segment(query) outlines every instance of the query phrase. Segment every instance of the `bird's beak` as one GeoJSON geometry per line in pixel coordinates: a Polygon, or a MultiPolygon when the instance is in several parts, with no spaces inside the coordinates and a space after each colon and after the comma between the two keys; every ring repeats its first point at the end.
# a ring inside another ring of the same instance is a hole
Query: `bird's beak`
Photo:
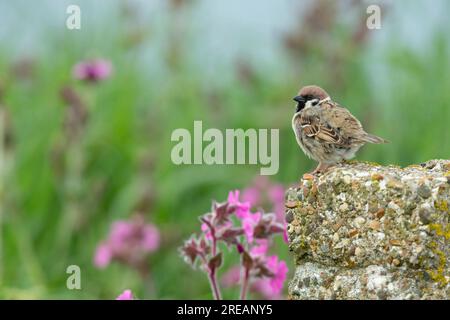
{"type": "Polygon", "coordinates": [[[299,103],[304,103],[305,101],[304,97],[300,96],[296,96],[292,99],[295,101],[299,103]]]}
{"type": "Polygon", "coordinates": [[[296,111],[297,112],[301,111],[305,106],[306,99],[302,96],[300,95],[293,97],[293,100],[297,102],[296,111]]]}

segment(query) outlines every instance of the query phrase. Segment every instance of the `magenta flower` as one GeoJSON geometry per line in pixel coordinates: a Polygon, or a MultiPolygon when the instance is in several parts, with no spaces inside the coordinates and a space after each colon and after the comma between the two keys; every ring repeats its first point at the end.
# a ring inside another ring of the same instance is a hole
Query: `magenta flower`
{"type": "Polygon", "coordinates": [[[159,248],[160,244],[160,235],[158,230],[155,226],[151,224],[148,224],[144,226],[144,227],[142,239],[142,247],[146,252],[150,253],[155,251],[159,248]]]}
{"type": "Polygon", "coordinates": [[[246,201],[247,202],[240,202],[239,199],[239,190],[234,190],[236,191],[230,191],[229,194],[228,198],[228,202],[230,206],[234,206],[236,207],[236,211],[235,213],[238,218],[243,218],[249,213],[250,207],[250,203],[246,201]]]}
{"type": "Polygon", "coordinates": [[[283,186],[279,184],[275,184],[270,187],[268,191],[268,195],[271,201],[275,203],[282,202],[284,201],[284,188],[283,186]]]}
{"type": "Polygon", "coordinates": [[[237,266],[232,267],[223,275],[221,279],[221,283],[226,287],[231,287],[239,284],[241,276],[241,270],[240,266],[236,265],[237,266]]]}
{"type": "Polygon", "coordinates": [[[254,238],[254,231],[255,227],[259,222],[261,218],[261,213],[258,212],[253,214],[249,212],[242,218],[242,226],[248,243],[252,243],[254,238]]]}
{"type": "Polygon", "coordinates": [[[100,268],[104,268],[108,266],[110,262],[114,260],[130,265],[139,269],[144,267],[143,265],[147,256],[159,248],[160,240],[160,235],[158,229],[153,225],[148,223],[146,224],[140,216],[130,221],[118,221],[113,223],[111,227],[110,232],[106,240],[101,243],[97,248],[94,258],[94,265],[100,268]]]}
{"type": "Polygon", "coordinates": [[[117,300],[134,300],[134,298],[131,290],[127,289],[128,290],[122,291],[124,292],[120,294],[116,299],[117,300]]]}
{"type": "Polygon", "coordinates": [[[256,245],[251,248],[249,252],[252,257],[264,256],[268,252],[269,246],[269,241],[266,239],[258,239],[254,242],[256,242],[256,245]]]}
{"type": "Polygon", "coordinates": [[[73,68],[73,75],[75,79],[87,81],[91,82],[95,82],[106,79],[111,75],[112,71],[112,65],[109,60],[101,59],[96,59],[92,60],[88,60],[82,61],[76,64],[73,68]]]}
{"type": "Polygon", "coordinates": [[[256,292],[260,294],[264,299],[271,300],[283,300],[282,296],[280,292],[274,292],[271,285],[270,284],[270,280],[266,278],[262,278],[264,279],[259,279],[252,284],[251,289],[254,292],[256,292]]]}
{"type": "Polygon", "coordinates": [[[284,261],[278,261],[278,256],[271,256],[269,257],[264,257],[262,263],[271,275],[270,277],[259,278],[254,281],[250,287],[251,291],[259,293],[263,298],[271,300],[278,300],[282,299],[282,291],[284,282],[285,282],[288,269],[284,261]]]}
{"type": "Polygon", "coordinates": [[[242,197],[244,201],[248,201],[255,207],[264,207],[264,208],[268,207],[276,214],[277,220],[282,221],[284,218],[284,187],[280,184],[273,183],[265,176],[257,176],[254,180],[251,186],[250,186],[243,191],[243,195],[242,197]]]}
{"type": "Polygon", "coordinates": [[[99,268],[104,268],[109,265],[110,262],[112,257],[111,256],[111,251],[109,247],[106,243],[102,243],[97,247],[96,252],[94,258],[94,265],[95,265],[99,268]]]}
{"type": "Polygon", "coordinates": [[[278,261],[278,257],[274,255],[267,258],[267,267],[274,275],[275,276],[269,279],[269,283],[272,289],[274,294],[278,294],[281,292],[288,270],[286,263],[283,261],[278,261]]]}
{"type": "Polygon", "coordinates": [[[254,180],[251,186],[244,190],[242,198],[246,201],[248,201],[254,206],[258,207],[269,208],[275,215],[278,222],[282,223],[285,227],[283,234],[283,240],[288,243],[287,229],[287,225],[285,221],[284,214],[284,187],[280,184],[272,183],[267,177],[263,176],[257,176],[254,180]]]}
{"type": "MultiPolygon", "coordinates": [[[[227,287],[236,284],[241,284],[240,299],[246,299],[248,290],[252,290],[252,285],[260,285],[259,293],[264,289],[263,295],[280,295],[286,275],[287,269],[285,262],[279,262],[277,256],[269,257],[267,255],[272,238],[277,234],[282,233],[284,229],[283,224],[277,221],[275,214],[258,212],[252,213],[250,209],[250,201],[239,201],[239,190],[229,192],[227,202],[219,203],[214,201],[210,212],[206,213],[200,217],[202,232],[198,235],[192,235],[179,250],[183,259],[195,268],[199,267],[207,276],[215,299],[221,299],[221,292],[217,277],[217,270],[223,266],[224,255],[220,243],[224,244],[228,247],[234,247],[239,255],[240,265],[232,268],[223,277],[221,283],[227,287]],[[259,283],[260,280],[268,281],[259,283]]],[[[278,196],[279,189],[273,189],[274,196],[278,196]]],[[[246,193],[247,199],[257,194],[246,193]]]]}
{"type": "Polygon", "coordinates": [[[257,188],[253,187],[249,187],[243,191],[242,198],[243,200],[255,205],[261,203],[261,199],[260,192],[257,188]]]}
{"type": "Polygon", "coordinates": [[[278,220],[280,221],[280,220],[284,219],[284,187],[281,185],[278,184],[271,186],[268,191],[268,196],[270,200],[273,204],[273,210],[276,215],[278,220]]]}

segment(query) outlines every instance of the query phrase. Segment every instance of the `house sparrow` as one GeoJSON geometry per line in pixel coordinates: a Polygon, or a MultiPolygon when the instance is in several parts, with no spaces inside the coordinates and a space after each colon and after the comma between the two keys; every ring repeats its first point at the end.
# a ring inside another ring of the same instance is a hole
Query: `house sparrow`
{"type": "Polygon", "coordinates": [[[348,160],[354,157],[356,152],[367,142],[378,144],[389,142],[379,137],[365,132],[361,124],[347,109],[332,101],[328,93],[318,86],[304,86],[293,100],[298,103],[295,113],[292,119],[292,125],[298,144],[307,156],[319,162],[317,168],[312,172],[313,174],[325,171],[329,167],[344,160],[348,160]]]}

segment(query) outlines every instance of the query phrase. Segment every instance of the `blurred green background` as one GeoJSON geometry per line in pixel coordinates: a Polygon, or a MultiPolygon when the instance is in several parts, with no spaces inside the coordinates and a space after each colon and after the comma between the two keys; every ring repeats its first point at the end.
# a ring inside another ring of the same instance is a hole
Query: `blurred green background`
{"type": "MultiPolygon", "coordinates": [[[[212,199],[225,200],[229,190],[246,188],[259,173],[259,166],[242,165],[228,166],[175,166],[170,159],[172,131],[178,127],[192,130],[193,120],[203,120],[203,128],[280,128],[280,171],[271,180],[288,186],[298,181],[302,174],[316,166],[298,149],[290,124],[295,105],[291,99],[302,85],[317,84],[326,89],[336,101],[347,107],[360,119],[367,130],[391,141],[388,145],[363,147],[357,158],[387,164],[407,165],[435,158],[449,158],[450,148],[450,19],[450,3],[444,1],[373,1],[208,1],[204,0],[138,1],[14,1],[0,0],[0,110],[5,120],[0,129],[0,299],[35,299],[39,298],[112,299],[128,287],[140,298],[211,298],[205,274],[194,271],[180,259],[177,249],[190,234],[199,230],[198,216],[208,210],[212,199]],[[96,245],[106,236],[113,221],[130,217],[138,211],[161,230],[161,248],[149,258],[154,289],[150,293],[136,271],[116,263],[103,270],[96,269],[92,263],[96,245]],[[92,58],[110,59],[115,70],[110,78],[93,85],[83,83],[72,78],[72,67],[79,61],[92,58]],[[87,119],[75,119],[75,129],[68,124],[69,103],[62,96],[65,87],[75,92],[87,109],[87,119]],[[366,7],[375,2],[383,9],[381,30],[368,30],[366,26],[366,7]],[[82,274],[82,290],[67,290],[66,266],[79,264],[82,274]],[[78,4],[81,9],[81,30],[68,30],[65,26],[68,4],[78,4]]],[[[287,246],[279,239],[273,252],[290,262],[287,246]]],[[[224,290],[227,298],[236,297],[238,290],[224,290]]]]}

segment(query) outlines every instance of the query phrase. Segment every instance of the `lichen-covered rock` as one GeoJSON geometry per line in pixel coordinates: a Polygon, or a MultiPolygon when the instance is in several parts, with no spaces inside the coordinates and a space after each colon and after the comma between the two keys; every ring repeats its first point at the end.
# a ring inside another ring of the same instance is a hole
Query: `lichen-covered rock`
{"type": "Polygon", "coordinates": [[[289,286],[290,297],[294,299],[450,299],[450,210],[450,160],[433,160],[425,163],[404,168],[366,163],[352,162],[335,166],[319,177],[305,174],[298,188],[291,188],[286,193],[286,217],[290,246],[296,262],[295,274],[289,286]]]}

